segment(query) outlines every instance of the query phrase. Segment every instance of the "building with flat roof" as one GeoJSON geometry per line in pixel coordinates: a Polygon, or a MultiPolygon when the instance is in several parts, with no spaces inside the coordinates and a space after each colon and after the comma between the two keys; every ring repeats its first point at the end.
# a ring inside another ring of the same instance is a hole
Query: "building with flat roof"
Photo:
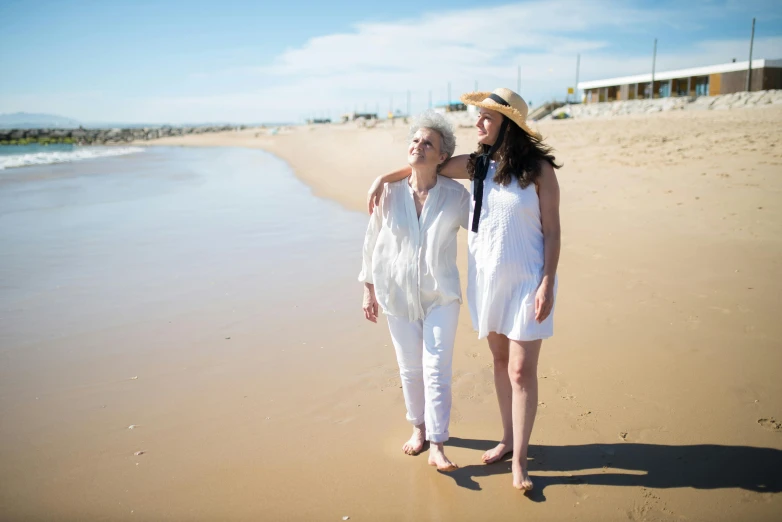
{"type": "MultiPolygon", "coordinates": [[[[652,80],[652,73],[602,80],[579,82],[578,88],[584,90],[584,103],[594,103],[612,101],[671,97],[680,96],[711,96],[746,91],[748,61],[734,62],[725,64],[678,70],[656,72],[652,80]]],[[[782,88],[782,59],[769,60],[758,59],[752,61],[751,82],[750,91],[756,91],[782,88]]]]}

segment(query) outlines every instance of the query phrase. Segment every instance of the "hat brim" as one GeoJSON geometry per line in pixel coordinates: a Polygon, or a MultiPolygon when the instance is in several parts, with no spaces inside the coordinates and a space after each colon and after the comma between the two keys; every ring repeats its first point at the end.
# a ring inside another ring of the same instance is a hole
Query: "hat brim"
{"type": "Polygon", "coordinates": [[[539,133],[533,130],[528,126],[524,117],[518,110],[511,106],[505,106],[489,98],[490,92],[478,91],[464,94],[459,98],[463,103],[496,111],[502,113],[526,132],[532,136],[539,137],[539,133]]]}

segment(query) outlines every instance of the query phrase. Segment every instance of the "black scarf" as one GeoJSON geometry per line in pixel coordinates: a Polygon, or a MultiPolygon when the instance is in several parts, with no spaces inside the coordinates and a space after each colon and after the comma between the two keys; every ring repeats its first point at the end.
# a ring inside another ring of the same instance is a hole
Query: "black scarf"
{"type": "MultiPolygon", "coordinates": [[[[501,145],[509,122],[509,119],[503,115],[503,120],[495,143],[486,152],[486,147],[484,147],[484,153],[476,157],[475,168],[473,177],[474,185],[473,195],[474,199],[474,207],[472,224],[471,228],[472,232],[477,233],[482,205],[484,182],[489,169],[491,158],[501,145]]],[[[509,104],[499,96],[492,93],[489,97],[502,105],[508,106],[509,104]]]]}

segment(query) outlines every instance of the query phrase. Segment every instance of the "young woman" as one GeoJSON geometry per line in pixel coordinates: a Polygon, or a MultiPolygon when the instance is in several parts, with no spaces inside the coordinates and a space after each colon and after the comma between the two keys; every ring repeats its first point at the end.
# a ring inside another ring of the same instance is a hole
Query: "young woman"
{"type": "Polygon", "coordinates": [[[461,184],[438,175],[438,168],[454,153],[455,139],[450,124],[440,115],[429,111],[417,119],[411,128],[408,158],[410,169],[405,177],[382,188],[378,207],[370,219],[364,243],[362,271],[358,279],[365,283],[363,309],[367,320],[377,322],[379,307],[385,312],[396,353],[407,412],[407,419],[413,426],[413,435],[402,447],[405,454],[414,455],[421,451],[425,440],[430,441],[429,463],[442,471],[453,471],[458,467],[445,456],[442,444],[448,440],[451,403],[452,356],[461,300],[460,281],[456,265],[457,233],[460,227],[466,227],[470,203],[469,193],[461,184]]]}
{"type": "MultiPolygon", "coordinates": [[[[513,486],[524,491],[534,487],[527,470],[527,454],[538,403],[537,367],[542,340],[553,336],[553,311],[557,285],[556,273],[560,250],[559,188],[554,169],[558,168],[551,150],[526,124],[528,107],[519,94],[501,87],[493,92],[476,92],[463,95],[461,101],[478,107],[478,150],[472,154],[453,157],[441,168],[441,174],[453,178],[472,180],[473,203],[470,215],[468,282],[467,296],[473,324],[480,338],[487,338],[494,361],[494,377],[504,434],[497,446],[484,454],[482,459],[486,464],[498,461],[512,451],[513,486]]],[[[408,168],[377,178],[369,193],[369,208],[371,213],[385,184],[410,174],[408,168]]]]}

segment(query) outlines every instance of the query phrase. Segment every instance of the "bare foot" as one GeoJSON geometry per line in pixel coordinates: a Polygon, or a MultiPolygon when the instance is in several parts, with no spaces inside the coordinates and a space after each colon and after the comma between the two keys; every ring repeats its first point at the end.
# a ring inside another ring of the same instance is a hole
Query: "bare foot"
{"type": "Polygon", "coordinates": [[[408,455],[417,455],[423,448],[425,441],[425,428],[423,424],[413,428],[413,433],[410,439],[402,447],[403,452],[408,455]]]}
{"type": "Polygon", "coordinates": [[[489,464],[500,461],[507,454],[512,452],[512,442],[505,442],[504,440],[499,442],[497,446],[485,452],[482,457],[482,461],[486,464],[489,464]]]}
{"type": "Polygon", "coordinates": [[[436,466],[439,471],[444,472],[450,472],[458,469],[458,465],[452,462],[445,456],[442,443],[430,443],[430,448],[428,460],[429,465],[436,466]]]}
{"type": "Polygon", "coordinates": [[[530,478],[526,469],[527,468],[522,468],[520,464],[513,463],[512,467],[513,481],[513,485],[516,489],[524,491],[531,491],[533,488],[533,483],[530,478]]]}

